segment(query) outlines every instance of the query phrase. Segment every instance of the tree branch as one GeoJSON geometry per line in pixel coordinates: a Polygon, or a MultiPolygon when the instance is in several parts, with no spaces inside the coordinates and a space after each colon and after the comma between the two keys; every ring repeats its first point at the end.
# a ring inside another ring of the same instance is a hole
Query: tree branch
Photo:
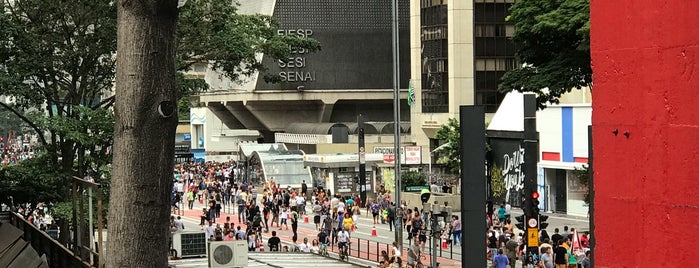
{"type": "Polygon", "coordinates": [[[0,106],[2,106],[7,110],[11,112],[17,116],[22,120],[31,126],[37,133],[39,138],[44,146],[47,146],[48,144],[41,129],[28,118],[10,106],[3,102],[0,102],[0,106]]]}
{"type": "Polygon", "coordinates": [[[115,95],[112,96],[107,98],[103,100],[98,104],[89,108],[93,109],[91,110],[96,110],[96,109],[101,107],[104,106],[104,108],[107,108],[113,104],[115,100],[115,95]]]}

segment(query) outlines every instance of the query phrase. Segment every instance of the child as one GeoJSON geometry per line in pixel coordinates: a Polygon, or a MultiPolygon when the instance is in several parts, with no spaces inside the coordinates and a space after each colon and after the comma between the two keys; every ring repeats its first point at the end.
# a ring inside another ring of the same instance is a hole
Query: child
{"type": "Polygon", "coordinates": [[[279,227],[279,230],[282,230],[281,225],[285,225],[286,226],[285,230],[289,230],[288,229],[287,219],[289,218],[289,214],[288,207],[284,207],[282,210],[280,217],[281,223],[279,227]]]}

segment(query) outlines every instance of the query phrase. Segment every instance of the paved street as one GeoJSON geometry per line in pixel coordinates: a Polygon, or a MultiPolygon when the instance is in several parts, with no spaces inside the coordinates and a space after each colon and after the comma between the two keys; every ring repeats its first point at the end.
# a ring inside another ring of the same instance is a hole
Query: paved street
{"type": "MultiPolygon", "coordinates": [[[[358,227],[356,231],[352,233],[352,246],[350,255],[357,256],[358,247],[360,259],[367,260],[377,260],[377,255],[381,250],[390,251],[390,245],[394,240],[394,232],[389,231],[388,224],[378,224],[375,226],[377,231],[377,237],[371,235],[373,220],[367,215],[365,210],[362,210],[362,214],[359,218],[358,227]]],[[[551,223],[547,229],[548,233],[553,235],[553,229],[558,228],[562,230],[564,225],[581,230],[588,230],[588,219],[583,217],[579,217],[557,214],[546,213],[550,216],[547,222],[551,223]]],[[[450,246],[446,249],[442,249],[440,240],[438,244],[438,261],[441,267],[461,267],[461,248],[457,246],[450,246]]],[[[187,230],[201,230],[199,217],[203,207],[196,201],[193,210],[184,210],[183,219],[187,230]]],[[[311,215],[309,218],[309,223],[305,223],[302,217],[298,227],[298,236],[300,241],[305,237],[309,237],[309,241],[316,237],[318,232],[313,224],[311,215]]],[[[223,207],[221,217],[216,222],[223,224],[226,216],[230,216],[232,221],[237,227],[239,224],[237,214],[234,214],[235,207],[223,207]]],[[[279,230],[276,226],[270,230],[275,230],[284,243],[291,243],[291,238],[293,234],[291,230],[279,230]]],[[[403,232],[403,247],[408,248],[407,232],[403,232]]],[[[521,214],[521,210],[517,209],[513,209],[513,217],[521,214]]],[[[264,242],[268,239],[271,233],[263,233],[264,242]]],[[[422,263],[429,263],[429,255],[422,263]]],[[[428,244],[425,251],[431,251],[428,244]]],[[[335,245],[332,250],[337,251],[335,245]]],[[[367,263],[371,265],[375,265],[375,263],[367,263]]]]}

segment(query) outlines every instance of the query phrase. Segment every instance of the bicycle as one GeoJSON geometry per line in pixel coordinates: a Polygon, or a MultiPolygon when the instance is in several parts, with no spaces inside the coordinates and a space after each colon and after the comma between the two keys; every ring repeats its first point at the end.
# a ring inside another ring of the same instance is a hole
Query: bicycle
{"type": "Polygon", "coordinates": [[[427,260],[427,256],[421,252],[420,252],[415,260],[413,264],[408,264],[408,267],[415,268],[423,268],[427,267],[422,263],[422,260],[427,260]]]}
{"type": "Polygon", "coordinates": [[[349,261],[348,257],[349,257],[348,249],[349,249],[350,242],[340,242],[339,249],[339,254],[340,260],[345,261],[349,261]]]}

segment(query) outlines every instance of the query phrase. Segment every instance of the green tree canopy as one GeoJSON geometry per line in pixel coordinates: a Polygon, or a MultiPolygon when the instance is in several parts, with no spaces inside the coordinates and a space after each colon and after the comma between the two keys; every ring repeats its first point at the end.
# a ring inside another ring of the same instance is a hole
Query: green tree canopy
{"type": "Polygon", "coordinates": [[[442,125],[435,135],[436,139],[443,141],[443,145],[436,149],[434,152],[440,154],[436,162],[440,164],[444,164],[452,174],[460,174],[461,168],[461,163],[460,128],[459,121],[455,118],[450,118],[446,124],[442,125]]]}
{"type": "Polygon", "coordinates": [[[589,36],[590,22],[590,0],[518,0],[510,9],[509,21],[515,22],[515,29],[513,40],[516,46],[516,55],[519,62],[524,63],[523,67],[508,71],[502,78],[499,88],[500,92],[508,92],[512,90],[537,93],[537,102],[540,108],[545,107],[546,103],[558,103],[561,95],[575,89],[592,86],[592,73],[590,59],[590,40],[589,36]]]}
{"type": "MultiPolygon", "coordinates": [[[[98,156],[102,158],[113,143],[113,117],[111,109],[114,103],[113,91],[115,75],[117,2],[109,0],[0,0],[0,7],[6,12],[0,12],[0,95],[12,97],[13,102],[0,102],[0,106],[22,120],[35,131],[53,167],[70,174],[81,176],[92,172],[99,173],[101,169],[94,164],[98,156]]],[[[318,41],[295,35],[276,35],[276,28],[280,25],[269,16],[238,14],[235,2],[228,0],[189,0],[180,10],[178,27],[177,60],[179,96],[183,98],[209,88],[202,79],[193,79],[182,74],[196,63],[207,64],[237,82],[257,72],[264,73],[265,69],[261,62],[261,52],[275,59],[287,57],[293,48],[300,47],[314,52],[320,48],[318,41]]],[[[110,159],[100,159],[99,164],[107,163],[110,159]]],[[[183,100],[184,114],[188,103],[183,100]]]]}

